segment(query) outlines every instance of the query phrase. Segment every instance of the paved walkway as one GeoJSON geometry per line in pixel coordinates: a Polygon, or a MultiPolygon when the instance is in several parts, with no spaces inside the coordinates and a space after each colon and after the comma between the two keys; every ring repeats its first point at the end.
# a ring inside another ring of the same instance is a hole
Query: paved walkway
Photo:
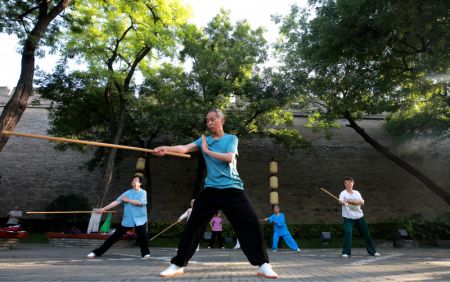
{"type": "MultiPolygon", "coordinates": [[[[145,260],[140,258],[138,247],[130,248],[113,248],[100,258],[88,259],[83,258],[91,249],[57,247],[43,244],[19,244],[14,250],[0,250],[0,281],[162,281],[166,280],[175,281],[262,281],[267,279],[256,276],[256,268],[250,265],[240,250],[232,250],[202,249],[194,255],[188,267],[185,268],[185,275],[172,279],[163,279],[158,276],[160,271],[167,267],[170,259],[175,253],[175,249],[163,248],[152,248],[152,258],[145,260]]],[[[282,277],[276,281],[450,281],[450,249],[422,248],[420,249],[381,249],[382,257],[367,256],[364,249],[354,249],[351,257],[347,259],[341,258],[339,249],[309,249],[298,252],[282,250],[276,253],[269,252],[270,259],[275,271],[282,277]]]]}

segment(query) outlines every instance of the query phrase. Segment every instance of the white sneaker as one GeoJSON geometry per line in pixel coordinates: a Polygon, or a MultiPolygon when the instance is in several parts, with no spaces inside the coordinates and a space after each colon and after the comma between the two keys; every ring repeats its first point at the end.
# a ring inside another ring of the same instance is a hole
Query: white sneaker
{"type": "Polygon", "coordinates": [[[200,249],[199,248],[199,246],[197,246],[196,251],[197,253],[200,249]]]}
{"type": "Polygon", "coordinates": [[[381,256],[381,254],[377,252],[376,252],[372,255],[377,257],[381,256]]]}
{"type": "Polygon", "coordinates": [[[91,252],[85,257],[88,258],[95,258],[96,257],[95,253],[91,252]]]}
{"type": "Polygon", "coordinates": [[[160,273],[160,276],[163,277],[171,277],[181,275],[185,274],[184,273],[184,268],[182,267],[180,267],[174,264],[170,264],[170,266],[160,273]]]}
{"type": "Polygon", "coordinates": [[[269,263],[265,263],[259,267],[258,270],[257,275],[259,276],[263,276],[267,278],[274,278],[274,279],[279,277],[277,273],[273,271],[272,267],[269,263]]]}
{"type": "Polygon", "coordinates": [[[275,249],[271,250],[274,252],[277,252],[277,250],[275,249]]]}
{"type": "Polygon", "coordinates": [[[342,254],[343,259],[344,258],[348,258],[348,254],[342,254]]]}
{"type": "Polygon", "coordinates": [[[298,247],[296,251],[298,252],[301,252],[301,249],[299,248],[298,247]]]}
{"type": "Polygon", "coordinates": [[[141,258],[145,259],[148,259],[152,256],[150,254],[147,254],[141,258]]]}

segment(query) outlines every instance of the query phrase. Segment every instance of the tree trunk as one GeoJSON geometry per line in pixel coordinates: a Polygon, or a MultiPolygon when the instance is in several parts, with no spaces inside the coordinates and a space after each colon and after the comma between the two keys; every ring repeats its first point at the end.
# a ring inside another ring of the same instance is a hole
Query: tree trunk
{"type": "MultiPolygon", "coordinates": [[[[27,40],[24,47],[21,63],[21,73],[13,95],[5,106],[0,117],[0,131],[4,130],[13,131],[20,119],[27,106],[28,99],[31,95],[33,87],[33,82],[35,63],[35,47],[30,40],[27,40]]],[[[1,152],[9,139],[9,135],[0,135],[0,152],[1,152]]]]}
{"type": "MultiPolygon", "coordinates": [[[[21,63],[21,73],[13,95],[5,106],[0,117],[0,133],[4,130],[13,131],[20,119],[27,106],[28,98],[32,95],[35,64],[35,52],[41,39],[52,21],[69,5],[71,4],[72,0],[62,0],[57,3],[55,7],[48,11],[48,2],[43,2],[39,4],[39,14],[37,17],[35,25],[27,37],[23,47],[21,63]]],[[[1,152],[9,139],[9,135],[4,135],[0,134],[0,152],[1,152]]]]}
{"type": "MultiPolygon", "coordinates": [[[[111,148],[106,161],[105,168],[100,185],[99,191],[100,191],[96,204],[97,208],[103,207],[106,196],[109,190],[113,175],[114,171],[116,158],[118,149],[114,148],[111,148]]],[[[112,135],[112,144],[119,144],[120,140],[121,140],[124,128],[125,118],[124,120],[125,112],[125,104],[124,106],[125,101],[122,101],[121,107],[119,111],[118,120],[116,130],[112,135]]]]}
{"type": "Polygon", "coordinates": [[[198,160],[196,173],[192,195],[192,199],[194,199],[197,197],[201,190],[204,178],[204,176],[206,165],[203,155],[200,151],[198,154],[198,160]]]}
{"type": "Polygon", "coordinates": [[[402,159],[393,153],[387,148],[378,143],[377,141],[372,138],[356,123],[351,114],[347,112],[348,113],[343,114],[350,124],[346,126],[353,128],[359,135],[363,137],[365,141],[369,143],[371,146],[401,167],[424,184],[433,192],[437,195],[443,200],[450,206],[450,192],[446,190],[438,185],[432,180],[425,175],[420,171],[402,159]]]}

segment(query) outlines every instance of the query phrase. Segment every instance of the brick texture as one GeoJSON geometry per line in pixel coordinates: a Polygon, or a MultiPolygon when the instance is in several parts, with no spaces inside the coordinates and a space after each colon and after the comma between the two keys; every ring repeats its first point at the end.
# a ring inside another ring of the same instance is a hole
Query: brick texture
{"type": "MultiPolygon", "coordinates": [[[[316,134],[301,125],[307,121],[299,116],[295,121],[303,136],[314,145],[309,149],[287,150],[267,139],[241,139],[239,147],[239,172],[245,183],[245,189],[258,214],[262,217],[270,215],[269,194],[269,162],[274,155],[279,163],[279,185],[280,205],[287,218],[288,223],[337,223],[341,222],[340,209],[333,199],[318,189],[323,186],[336,195],[343,189],[342,178],[348,175],[355,177],[355,189],[361,192],[366,201],[364,211],[369,222],[378,222],[403,218],[419,213],[428,218],[432,218],[444,212],[450,212],[450,207],[438,197],[433,194],[421,183],[398,166],[376,151],[342,121],[342,128],[333,130],[333,137],[329,140],[322,134],[316,134]]],[[[42,140],[12,137],[0,155],[0,213],[5,214],[17,204],[25,211],[42,210],[56,197],[69,193],[78,193],[87,196],[92,204],[96,201],[101,174],[101,170],[90,172],[80,167],[92,156],[92,152],[82,153],[73,150],[57,151],[52,143],[42,140]]],[[[152,158],[151,163],[153,192],[151,196],[152,208],[149,220],[172,222],[189,206],[197,163],[196,159],[168,158],[152,158]]],[[[419,137],[407,142],[396,143],[384,133],[381,127],[382,119],[367,119],[359,122],[367,133],[421,170],[443,187],[450,190],[450,175],[447,170],[450,157],[450,142],[445,139],[428,139],[419,137]]],[[[49,127],[48,115],[45,103],[39,107],[29,106],[15,130],[21,132],[46,134],[49,127]]],[[[136,153],[130,152],[128,157],[121,161],[111,187],[108,200],[113,200],[129,186],[130,178],[134,172],[136,153]]],[[[6,99],[4,95],[0,100],[0,112],[3,108],[2,104],[6,99]]]]}

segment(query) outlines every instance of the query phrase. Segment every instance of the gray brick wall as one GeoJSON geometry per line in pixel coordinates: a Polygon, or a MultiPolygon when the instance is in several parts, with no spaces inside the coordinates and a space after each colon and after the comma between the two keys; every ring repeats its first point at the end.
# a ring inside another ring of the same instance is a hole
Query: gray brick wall
{"type": "MultiPolygon", "coordinates": [[[[355,188],[361,192],[366,201],[364,209],[369,222],[377,222],[421,214],[428,218],[450,211],[448,206],[418,181],[365,143],[353,130],[344,126],[335,130],[333,138],[329,141],[322,134],[315,134],[302,126],[306,119],[297,118],[296,122],[305,138],[313,142],[312,149],[286,150],[266,139],[240,140],[239,172],[245,183],[245,188],[258,214],[262,217],[270,214],[269,195],[269,162],[274,155],[279,163],[280,206],[290,223],[335,223],[341,221],[340,209],[330,197],[320,191],[318,187],[326,187],[337,196],[342,189],[343,176],[350,175],[356,179],[355,188]]],[[[79,168],[93,153],[82,153],[71,150],[61,152],[54,150],[53,144],[43,140],[12,137],[0,155],[0,213],[4,215],[18,203],[24,211],[42,210],[57,196],[73,192],[85,195],[94,203],[98,193],[100,170],[92,172],[79,168]]],[[[152,158],[151,163],[153,191],[151,220],[173,222],[187,207],[190,201],[197,162],[193,159],[169,158],[152,158]]],[[[444,187],[450,189],[450,175],[448,171],[450,155],[450,145],[448,139],[432,140],[418,138],[409,143],[395,143],[381,130],[381,120],[365,120],[360,123],[370,135],[399,154],[444,187]]],[[[16,131],[40,134],[46,134],[48,126],[47,109],[40,107],[29,107],[18,124],[16,131]]],[[[122,162],[114,179],[108,200],[112,200],[128,187],[130,177],[134,172],[136,154],[130,152],[130,157],[122,162]]]]}

